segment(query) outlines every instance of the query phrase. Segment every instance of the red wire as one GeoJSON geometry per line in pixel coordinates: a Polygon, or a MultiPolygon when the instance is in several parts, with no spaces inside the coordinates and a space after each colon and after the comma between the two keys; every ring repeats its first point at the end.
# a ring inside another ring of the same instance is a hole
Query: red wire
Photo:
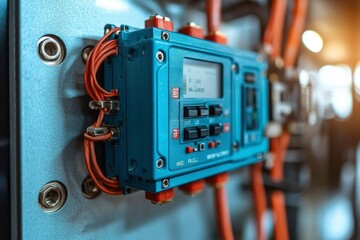
{"type": "Polygon", "coordinates": [[[264,228],[263,221],[267,206],[266,201],[266,194],[265,189],[263,184],[262,173],[262,163],[258,163],[256,164],[255,164],[250,167],[251,173],[251,185],[252,193],[253,193],[256,222],[256,224],[257,240],[265,240],[266,238],[266,234],[264,228]]]}
{"type": "Polygon", "coordinates": [[[290,31],[287,40],[284,56],[284,66],[287,68],[293,68],[295,65],[300,45],[301,35],[304,27],[306,16],[307,10],[308,0],[295,0],[295,4],[293,12],[292,21],[290,25],[290,31]]]}
{"type": "MultiPolygon", "coordinates": [[[[271,208],[272,206],[275,222],[274,230],[275,240],[285,240],[289,239],[288,232],[287,219],[285,205],[285,200],[284,193],[278,190],[271,192],[270,198],[271,208]]],[[[270,175],[273,181],[283,181],[283,163],[285,156],[287,147],[288,147],[290,139],[290,135],[287,131],[283,131],[283,133],[278,137],[274,138],[270,140],[270,150],[274,155],[274,165],[270,172],[270,175]]]]}
{"type": "MultiPolygon", "coordinates": [[[[114,28],[107,33],[96,45],[89,55],[86,64],[84,79],[85,88],[92,99],[96,101],[101,101],[113,97],[118,96],[118,92],[113,90],[109,92],[102,88],[98,83],[96,76],[98,70],[105,59],[113,55],[117,55],[117,40],[107,40],[111,35],[120,30],[120,28],[114,28]]],[[[103,174],[97,162],[95,147],[95,141],[106,141],[111,139],[111,133],[100,136],[92,136],[85,132],[84,149],[86,165],[90,176],[93,179],[94,183],[99,190],[111,195],[117,195],[122,194],[119,181],[116,179],[109,179],[103,174]]],[[[96,127],[101,127],[107,109],[101,109],[96,122],[91,126],[96,127]]]]}
{"type": "Polygon", "coordinates": [[[221,21],[221,0],[207,0],[206,5],[207,22],[208,32],[209,35],[213,34],[220,29],[221,21]]]}
{"type": "Polygon", "coordinates": [[[222,240],[232,240],[234,239],[232,227],[230,214],[229,212],[227,198],[227,194],[225,184],[224,185],[217,187],[215,187],[215,193],[214,191],[215,197],[215,202],[216,206],[217,218],[219,228],[222,240]]]}
{"type": "Polygon", "coordinates": [[[273,59],[281,56],[281,50],[282,36],[284,25],[286,10],[287,0],[274,0],[272,4],[269,22],[265,31],[264,38],[263,42],[265,46],[270,46],[271,50],[270,55],[273,59]]]}

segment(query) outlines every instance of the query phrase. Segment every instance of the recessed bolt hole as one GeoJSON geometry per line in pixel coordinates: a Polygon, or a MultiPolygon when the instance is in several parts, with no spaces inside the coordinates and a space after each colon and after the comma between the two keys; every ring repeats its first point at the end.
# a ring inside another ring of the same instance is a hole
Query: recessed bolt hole
{"type": "Polygon", "coordinates": [[[170,185],[169,179],[164,179],[162,182],[162,187],[164,188],[168,188],[170,185]]]}
{"type": "Polygon", "coordinates": [[[66,51],[65,50],[65,46],[61,39],[59,37],[52,35],[45,35],[39,39],[37,44],[38,54],[43,63],[47,64],[48,65],[57,65],[61,63],[64,60],[66,51]]]}
{"type": "Polygon", "coordinates": [[[160,51],[159,50],[156,54],[156,58],[159,62],[163,62],[164,58],[164,54],[160,51]]]}
{"type": "Polygon", "coordinates": [[[162,39],[166,41],[168,41],[170,38],[170,36],[168,32],[163,32],[162,35],[162,39]]]}
{"type": "Polygon", "coordinates": [[[162,159],[158,159],[156,163],[157,168],[159,169],[163,167],[164,165],[164,160],[162,159]]]}
{"type": "Polygon", "coordinates": [[[60,198],[61,198],[60,194],[61,194],[58,189],[51,189],[53,190],[49,190],[46,194],[45,197],[45,201],[48,206],[53,207],[58,203],[60,198]]]}

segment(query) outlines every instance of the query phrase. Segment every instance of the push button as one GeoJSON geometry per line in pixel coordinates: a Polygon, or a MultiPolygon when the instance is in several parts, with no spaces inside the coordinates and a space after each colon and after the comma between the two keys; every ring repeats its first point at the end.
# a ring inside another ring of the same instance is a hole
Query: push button
{"type": "Polygon", "coordinates": [[[210,108],[210,116],[218,116],[222,115],[222,107],[219,105],[211,105],[210,108]]]}
{"type": "Polygon", "coordinates": [[[214,148],[216,147],[216,142],[213,141],[208,143],[208,148],[211,148],[209,149],[214,148]]]}
{"type": "Polygon", "coordinates": [[[184,117],[189,118],[197,117],[198,115],[198,111],[196,107],[190,106],[185,106],[184,109],[184,117]]]}
{"type": "Polygon", "coordinates": [[[205,106],[199,106],[197,107],[198,111],[198,116],[204,117],[209,115],[209,109],[205,106]]]}
{"type": "Polygon", "coordinates": [[[185,128],[184,131],[184,139],[186,140],[197,139],[198,137],[198,132],[197,128],[193,127],[189,127],[191,128],[185,128]]]}
{"type": "Polygon", "coordinates": [[[212,124],[214,125],[210,125],[210,135],[212,136],[216,135],[220,135],[221,134],[223,129],[221,125],[219,124],[212,124]]]}
{"type": "Polygon", "coordinates": [[[191,146],[187,146],[185,151],[187,152],[185,153],[193,153],[195,149],[193,149],[195,148],[191,146]]]}
{"type": "Polygon", "coordinates": [[[209,131],[208,127],[204,126],[201,126],[197,127],[200,139],[201,138],[203,138],[208,136],[209,135],[209,131]]]}

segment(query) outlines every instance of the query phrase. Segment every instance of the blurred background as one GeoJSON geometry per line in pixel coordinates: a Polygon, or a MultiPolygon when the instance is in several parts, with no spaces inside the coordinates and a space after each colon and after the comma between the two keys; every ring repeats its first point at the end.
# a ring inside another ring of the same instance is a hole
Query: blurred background
{"type": "MultiPolygon", "coordinates": [[[[296,68],[286,75],[295,76],[290,83],[285,81],[285,89],[280,101],[271,103],[282,107],[280,115],[288,115],[286,126],[292,136],[286,155],[284,165],[285,182],[290,184],[281,187],[285,194],[290,239],[360,239],[360,43],[360,0],[309,0],[306,20],[301,39],[301,44],[296,68]],[[292,113],[285,113],[288,106],[292,109],[292,113]]],[[[165,233],[158,239],[192,239],[217,239],[215,221],[211,220],[209,209],[212,209],[211,194],[207,189],[202,195],[191,199],[179,193],[175,202],[156,210],[144,203],[137,193],[125,199],[115,200],[100,196],[97,207],[103,200],[112,207],[105,207],[103,211],[109,213],[114,210],[117,214],[110,214],[110,221],[100,214],[92,215],[93,219],[84,232],[91,231],[93,235],[84,235],[84,238],[100,237],[105,230],[107,238],[121,229],[122,239],[142,239],[170,222],[177,222],[179,234],[175,238],[171,232],[165,233]],[[182,225],[189,217],[185,212],[192,212],[197,223],[197,228],[191,236],[182,225]],[[125,225],[120,219],[125,213],[132,214],[140,209],[143,215],[129,216],[125,225]],[[94,227],[97,221],[120,223],[106,227],[94,227]]],[[[20,211],[11,215],[9,211],[17,206],[15,198],[19,198],[16,181],[20,166],[10,160],[11,151],[17,143],[16,137],[10,138],[12,129],[18,127],[12,111],[21,107],[12,101],[17,93],[10,80],[9,65],[11,57],[8,38],[12,41],[12,21],[28,11],[35,11],[34,5],[22,3],[17,6],[23,11],[16,13],[12,12],[13,2],[0,0],[0,100],[2,104],[0,118],[0,232],[5,239],[10,237],[10,230],[18,231],[9,219],[21,215],[20,211]]],[[[155,13],[171,17],[176,29],[191,20],[206,28],[205,1],[197,0],[166,0],[149,1],[95,0],[88,4],[82,0],[77,3],[80,9],[86,5],[91,9],[99,9],[99,15],[105,13],[109,14],[108,20],[118,19],[116,23],[123,22],[135,27],[143,27],[143,19],[155,13]]],[[[228,38],[228,44],[232,47],[262,52],[262,40],[273,0],[246,1],[232,0],[222,0],[222,23],[221,30],[228,38]]],[[[250,176],[248,168],[231,173],[231,180],[227,187],[229,194],[229,204],[236,239],[255,239],[254,217],[251,210],[253,202],[250,187],[250,176]]],[[[284,32],[286,37],[295,1],[288,1],[284,32]]],[[[56,6],[60,13],[66,4],[55,1],[47,1],[39,5],[56,6]]],[[[266,224],[270,236],[273,223],[270,208],[267,213],[266,224]]],[[[85,219],[87,215],[81,215],[78,219],[85,219]]],[[[33,232],[29,226],[25,232],[33,232]]],[[[20,24],[20,29],[26,27],[20,24]]]]}

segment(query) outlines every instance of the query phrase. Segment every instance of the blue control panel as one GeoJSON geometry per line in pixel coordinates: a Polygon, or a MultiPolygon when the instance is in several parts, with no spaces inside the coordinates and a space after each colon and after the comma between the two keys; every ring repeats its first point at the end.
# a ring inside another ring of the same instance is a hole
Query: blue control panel
{"type": "MultiPolygon", "coordinates": [[[[119,54],[109,59],[105,65],[105,88],[110,89],[119,89],[120,112],[106,116],[106,125],[119,128],[119,141],[106,142],[106,174],[110,177],[119,177],[120,183],[125,193],[129,193],[134,188],[154,193],[245,166],[262,160],[263,153],[268,152],[268,139],[263,135],[268,119],[268,89],[266,75],[267,64],[260,55],[252,52],[238,50],[212,42],[169,31],[156,28],[137,29],[123,25],[118,35],[113,37],[118,38],[119,54]],[[167,184],[163,185],[165,179],[167,184]]],[[[106,28],[113,27],[107,24],[106,28]]]]}

